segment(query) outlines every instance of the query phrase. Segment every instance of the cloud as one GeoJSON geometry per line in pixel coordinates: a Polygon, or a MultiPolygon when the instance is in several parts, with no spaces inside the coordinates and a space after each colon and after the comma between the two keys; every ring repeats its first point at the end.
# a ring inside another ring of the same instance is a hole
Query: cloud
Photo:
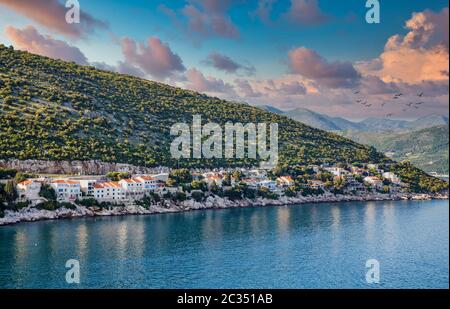
{"type": "Polygon", "coordinates": [[[0,0],[0,5],[3,5],[12,10],[31,19],[50,30],[60,34],[75,38],[81,37],[93,32],[98,29],[104,29],[108,28],[108,24],[93,17],[85,11],[81,11],[80,24],[68,24],[65,19],[65,16],[68,9],[57,0],[0,0]]]}
{"type": "Polygon", "coordinates": [[[252,75],[255,73],[255,69],[253,66],[245,65],[238,63],[227,56],[219,53],[212,53],[208,55],[207,59],[203,62],[208,65],[212,66],[218,70],[223,71],[227,73],[242,73],[245,75],[252,75]]]}
{"type": "Polygon", "coordinates": [[[216,93],[225,94],[229,97],[235,95],[235,92],[232,85],[225,82],[221,79],[218,79],[210,76],[206,77],[198,70],[194,68],[190,68],[186,73],[186,78],[185,87],[192,90],[200,92],[211,93],[216,93]]]}
{"type": "Polygon", "coordinates": [[[319,25],[325,23],[329,21],[330,17],[322,12],[318,5],[318,0],[291,0],[291,6],[289,10],[285,15],[290,22],[303,25],[319,25]]]}
{"type": "Polygon", "coordinates": [[[377,59],[370,61],[373,63],[379,63],[376,67],[363,63],[358,64],[358,68],[363,74],[370,75],[376,75],[386,82],[393,82],[415,84],[425,81],[439,81],[448,80],[448,75],[444,73],[448,71],[449,60],[448,43],[449,13],[448,8],[445,8],[436,13],[429,10],[413,14],[411,18],[406,22],[405,27],[410,31],[405,35],[394,35],[388,39],[383,52],[377,59]]]}
{"type": "Polygon", "coordinates": [[[239,92],[244,99],[251,98],[261,97],[263,93],[255,91],[251,85],[248,80],[240,79],[236,79],[234,82],[239,92]]]}
{"type": "Polygon", "coordinates": [[[257,16],[262,22],[266,24],[270,24],[272,23],[271,18],[271,16],[273,5],[277,0],[258,0],[258,4],[257,8],[253,13],[252,11],[251,16],[257,16]]]}
{"type": "Polygon", "coordinates": [[[297,81],[292,81],[294,82],[287,83],[283,83],[278,87],[279,92],[285,95],[305,95],[307,92],[306,88],[304,85],[297,81]]]}
{"type": "Polygon", "coordinates": [[[151,37],[144,43],[137,44],[132,38],[125,38],[121,40],[122,51],[127,63],[146,73],[151,75],[155,78],[163,80],[164,79],[172,76],[176,73],[183,72],[186,70],[180,57],[171,50],[169,46],[165,44],[159,39],[155,37],[151,37]]]}
{"type": "Polygon", "coordinates": [[[348,62],[341,62],[337,61],[333,62],[329,62],[314,51],[303,47],[292,49],[289,53],[289,66],[292,73],[298,74],[308,79],[315,81],[319,86],[323,86],[331,88],[346,88],[355,86],[361,76],[359,74],[355,69],[352,63],[348,62]]]}
{"type": "Polygon", "coordinates": [[[219,37],[235,39],[240,37],[239,31],[227,14],[227,12],[233,3],[240,2],[239,0],[187,0],[185,5],[178,12],[161,4],[158,9],[171,18],[176,27],[183,31],[187,30],[190,37],[195,40],[201,40],[206,38],[219,37]]]}
{"type": "Polygon", "coordinates": [[[22,29],[18,29],[11,26],[8,26],[5,31],[8,38],[13,42],[14,46],[19,49],[47,57],[69,61],[73,61],[79,64],[87,65],[88,63],[87,59],[85,56],[78,48],[70,45],[64,41],[55,39],[48,35],[41,35],[33,26],[29,25],[22,29]]]}

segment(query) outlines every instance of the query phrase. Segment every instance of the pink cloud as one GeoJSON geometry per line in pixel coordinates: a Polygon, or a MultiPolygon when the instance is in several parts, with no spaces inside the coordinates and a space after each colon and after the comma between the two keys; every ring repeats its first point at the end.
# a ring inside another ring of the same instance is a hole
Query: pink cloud
{"type": "Polygon", "coordinates": [[[227,56],[219,53],[210,53],[204,63],[224,72],[229,73],[241,73],[244,75],[251,75],[255,73],[255,69],[253,66],[241,64],[227,56]]]}
{"type": "Polygon", "coordinates": [[[363,74],[370,75],[376,75],[386,82],[392,82],[416,84],[425,81],[448,81],[448,73],[449,59],[448,44],[449,12],[447,7],[441,11],[436,13],[429,10],[414,14],[406,23],[406,28],[410,31],[405,35],[394,35],[388,39],[383,52],[377,59],[370,61],[373,63],[379,63],[378,67],[372,67],[364,63],[360,64],[358,68],[363,74]]]}
{"type": "Polygon", "coordinates": [[[323,13],[319,7],[317,0],[291,0],[291,5],[290,9],[286,14],[286,16],[291,22],[303,25],[317,25],[325,23],[329,20],[329,16],[323,13]]]}
{"type": "Polygon", "coordinates": [[[305,47],[301,47],[290,51],[289,54],[289,63],[290,69],[293,73],[298,74],[306,78],[315,81],[320,86],[325,86],[331,88],[352,87],[356,84],[360,77],[358,73],[350,62],[329,62],[314,51],[305,47]]]}
{"type": "Polygon", "coordinates": [[[64,41],[55,39],[48,35],[41,35],[33,26],[29,25],[22,29],[18,29],[11,26],[8,26],[5,31],[7,36],[17,48],[23,50],[40,55],[56,59],[60,59],[68,61],[73,61],[80,64],[89,64],[84,54],[76,47],[70,45],[64,41]]]}
{"type": "Polygon", "coordinates": [[[78,38],[90,33],[97,29],[104,29],[108,27],[106,23],[93,17],[85,11],[81,11],[81,20],[80,24],[68,24],[65,19],[67,8],[57,0],[0,0],[0,5],[3,5],[12,10],[29,18],[50,30],[67,36],[78,38]]]}
{"type": "Polygon", "coordinates": [[[185,6],[178,12],[161,4],[159,10],[171,18],[176,27],[183,31],[187,31],[188,35],[193,39],[197,41],[203,39],[213,37],[220,37],[236,39],[240,36],[239,31],[227,14],[230,7],[234,2],[241,2],[238,0],[187,0],[185,6]]]}
{"type": "Polygon", "coordinates": [[[211,93],[217,93],[224,94],[229,97],[235,95],[235,93],[232,85],[225,82],[221,79],[214,78],[209,76],[205,77],[202,72],[194,68],[190,68],[186,73],[186,79],[185,86],[189,89],[200,92],[211,93]]]}
{"type": "Polygon", "coordinates": [[[125,38],[121,40],[122,51],[125,58],[128,63],[158,79],[164,79],[178,72],[182,72],[186,70],[180,57],[171,50],[169,46],[165,44],[159,39],[155,37],[152,37],[147,40],[146,44],[144,43],[137,44],[133,39],[125,38]]]}

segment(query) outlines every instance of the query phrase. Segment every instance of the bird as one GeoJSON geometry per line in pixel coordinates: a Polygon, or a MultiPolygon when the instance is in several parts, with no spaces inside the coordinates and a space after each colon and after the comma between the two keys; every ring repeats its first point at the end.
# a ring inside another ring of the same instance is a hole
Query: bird
{"type": "Polygon", "coordinates": [[[355,95],[360,93],[360,91],[358,90],[354,90],[354,92],[353,92],[355,95]]]}
{"type": "Polygon", "coordinates": [[[417,94],[418,97],[422,97],[424,94],[425,93],[421,92],[417,94]]]}
{"type": "Polygon", "coordinates": [[[414,104],[419,105],[424,104],[424,102],[423,102],[418,102],[414,104]]]}
{"type": "Polygon", "coordinates": [[[359,99],[355,101],[358,103],[361,103],[362,101],[363,100],[359,99]]]}
{"type": "Polygon", "coordinates": [[[406,104],[409,108],[410,107],[415,103],[412,102],[410,102],[406,104]]]}

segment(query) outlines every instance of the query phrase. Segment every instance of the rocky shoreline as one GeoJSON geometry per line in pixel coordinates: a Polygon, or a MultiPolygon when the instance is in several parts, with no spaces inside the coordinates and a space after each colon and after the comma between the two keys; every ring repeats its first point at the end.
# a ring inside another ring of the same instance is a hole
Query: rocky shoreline
{"type": "Polygon", "coordinates": [[[247,199],[233,201],[219,197],[208,197],[204,202],[196,202],[192,200],[177,203],[165,201],[164,206],[160,203],[151,206],[147,208],[141,206],[133,205],[114,207],[107,209],[90,208],[79,206],[74,209],[61,208],[54,211],[40,210],[30,207],[22,209],[16,212],[6,210],[4,218],[0,218],[0,226],[14,224],[22,222],[31,222],[47,220],[66,219],[86,217],[107,216],[142,215],[183,212],[206,209],[223,209],[253,207],[278,206],[295,205],[310,203],[331,203],[361,201],[385,201],[408,200],[419,200],[448,199],[448,194],[374,194],[362,196],[348,195],[336,195],[328,194],[320,196],[296,197],[282,197],[277,200],[272,200],[259,198],[251,200],[247,199]]]}

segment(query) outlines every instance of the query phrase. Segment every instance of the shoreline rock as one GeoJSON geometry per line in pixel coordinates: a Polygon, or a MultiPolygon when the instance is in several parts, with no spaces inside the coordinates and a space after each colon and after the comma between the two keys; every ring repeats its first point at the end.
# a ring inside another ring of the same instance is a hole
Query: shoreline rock
{"type": "Polygon", "coordinates": [[[118,207],[114,207],[111,209],[95,209],[79,206],[72,210],[71,209],[61,208],[54,211],[40,210],[30,207],[22,209],[17,212],[6,210],[4,218],[0,218],[0,226],[9,225],[25,222],[32,222],[48,220],[82,218],[82,217],[140,215],[172,213],[211,209],[225,209],[238,208],[279,206],[298,205],[312,203],[327,203],[375,201],[419,200],[448,199],[448,195],[414,194],[374,194],[362,196],[346,195],[337,195],[328,194],[321,196],[295,197],[282,197],[277,200],[272,200],[260,198],[252,200],[247,199],[232,201],[225,198],[209,196],[204,202],[196,202],[192,200],[176,203],[167,200],[163,203],[167,206],[153,205],[147,209],[141,206],[133,205],[118,207]]]}

